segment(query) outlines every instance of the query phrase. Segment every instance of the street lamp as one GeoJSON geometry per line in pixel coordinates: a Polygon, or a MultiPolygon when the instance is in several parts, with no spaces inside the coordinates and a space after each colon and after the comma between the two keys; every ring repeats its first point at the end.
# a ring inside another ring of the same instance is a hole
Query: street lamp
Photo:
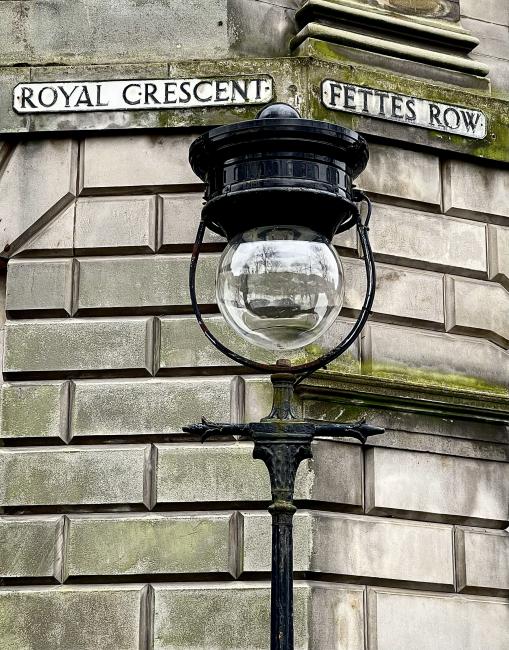
{"type": "Polygon", "coordinates": [[[292,408],[293,388],[305,378],[345,352],[358,337],[370,313],[375,291],[375,267],[368,236],[371,205],[366,195],[354,188],[353,181],[367,165],[368,149],[365,140],[354,131],[324,122],[302,119],[297,111],[284,103],[265,106],[256,119],[215,128],[191,143],[190,162],[194,172],[206,183],[205,201],[191,259],[189,281],[192,307],[202,331],[217,349],[240,364],[271,375],[274,402],[270,414],[259,422],[244,424],[217,423],[205,421],[185,427],[184,431],[200,435],[203,441],[213,436],[238,435],[254,441],[253,457],[263,460],[270,474],[272,502],[269,508],[272,518],[271,650],[293,650],[293,555],[292,522],[296,508],[293,502],[295,475],[302,460],[312,457],[311,444],[315,436],[352,437],[364,443],[369,436],[383,433],[383,429],[360,422],[346,424],[297,418],[292,408]],[[272,365],[246,358],[229,349],[214,336],[202,318],[195,293],[195,275],[205,228],[226,237],[228,243],[220,259],[216,282],[217,304],[227,323],[248,342],[281,353],[307,345],[317,339],[337,318],[343,302],[344,286],[342,264],[331,243],[334,234],[356,227],[365,263],[367,286],[363,306],[349,333],[337,346],[313,361],[297,365],[282,357],[272,365]],[[363,221],[357,203],[367,203],[367,215],[363,221]]]}

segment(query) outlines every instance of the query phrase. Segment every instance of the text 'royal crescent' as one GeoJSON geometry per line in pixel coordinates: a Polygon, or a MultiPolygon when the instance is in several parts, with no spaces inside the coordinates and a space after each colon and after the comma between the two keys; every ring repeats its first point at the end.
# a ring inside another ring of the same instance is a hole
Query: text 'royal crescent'
{"type": "Polygon", "coordinates": [[[273,98],[273,82],[270,76],[198,79],[168,79],[79,82],[23,83],[16,86],[13,93],[13,107],[17,113],[43,113],[173,109],[181,109],[214,106],[257,104],[266,104],[273,98]]]}

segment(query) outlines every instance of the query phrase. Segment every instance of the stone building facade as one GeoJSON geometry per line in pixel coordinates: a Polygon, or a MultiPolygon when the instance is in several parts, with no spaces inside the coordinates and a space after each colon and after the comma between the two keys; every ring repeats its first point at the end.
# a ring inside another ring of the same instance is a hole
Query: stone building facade
{"type": "MultiPolygon", "coordinates": [[[[25,112],[12,108],[19,84],[90,83],[115,80],[271,78],[274,100],[292,103],[303,116],[331,121],[360,131],[370,143],[370,162],[358,183],[374,200],[371,236],[379,272],[373,315],[352,351],[300,386],[297,407],[308,416],[342,421],[364,416],[387,431],[367,444],[320,440],[298,474],[295,555],[295,625],[298,650],[506,650],[509,646],[509,452],[509,5],[506,0],[78,0],[0,0],[0,249],[2,253],[3,374],[0,431],[0,650],[262,650],[268,647],[270,546],[269,483],[263,463],[251,459],[251,443],[229,439],[203,445],[180,430],[201,417],[238,422],[263,417],[271,404],[268,380],[235,366],[206,341],[191,315],[187,283],[191,245],[200,215],[203,187],[188,165],[188,146],[206,127],[253,118],[260,106],[146,107],[142,110],[39,111],[25,101],[25,112]],[[454,133],[454,117],[420,127],[392,112],[383,116],[324,106],[322,81],[334,79],[343,94],[355,86],[391,96],[420,98],[436,106],[483,112],[486,135],[454,133]]],[[[309,358],[341,337],[360,309],[364,293],[363,266],[355,236],[348,232],[335,240],[344,262],[347,295],[340,319],[318,344],[296,354],[309,358]]],[[[198,274],[199,297],[211,326],[233,346],[255,355],[226,328],[215,305],[214,272],[224,241],[209,237],[198,274]]],[[[51,90],[41,100],[51,105],[51,90]]]]}

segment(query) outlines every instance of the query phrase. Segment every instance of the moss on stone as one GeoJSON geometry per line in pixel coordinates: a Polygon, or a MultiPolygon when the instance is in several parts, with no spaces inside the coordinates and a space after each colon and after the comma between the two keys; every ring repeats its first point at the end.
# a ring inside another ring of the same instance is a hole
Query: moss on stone
{"type": "Polygon", "coordinates": [[[350,62],[346,56],[331,44],[323,41],[313,40],[308,48],[310,95],[310,103],[307,117],[335,122],[347,127],[362,130],[363,117],[356,114],[329,110],[322,103],[320,95],[320,85],[322,80],[328,78],[337,79],[344,83],[389,90],[403,95],[414,96],[432,101],[466,107],[483,111],[487,118],[487,137],[481,140],[424,128],[427,144],[432,147],[439,143],[440,147],[474,156],[494,160],[509,162],[509,102],[501,97],[495,97],[487,92],[475,89],[469,89],[441,82],[433,82],[413,77],[401,75],[366,65],[350,62]]]}
{"type": "Polygon", "coordinates": [[[458,388],[471,391],[509,396],[509,389],[503,386],[489,383],[481,378],[451,373],[443,373],[436,371],[412,368],[407,367],[401,364],[384,364],[376,363],[372,365],[370,374],[377,377],[394,379],[418,385],[424,385],[439,386],[445,388],[458,388]]]}
{"type": "MultiPolygon", "coordinates": [[[[322,355],[329,351],[319,344],[317,343],[313,343],[299,350],[295,355],[291,355],[291,360],[293,365],[303,364],[312,362],[316,360],[322,355]]],[[[328,366],[332,369],[340,369],[346,372],[358,372],[359,368],[359,361],[352,353],[348,352],[331,362],[328,366]]]]}
{"type": "Polygon", "coordinates": [[[62,385],[52,384],[23,386],[15,385],[5,386],[2,392],[1,409],[1,419],[2,437],[20,437],[61,436],[60,423],[61,416],[60,409],[61,396],[63,389],[62,385]]]}
{"type": "MultiPolygon", "coordinates": [[[[370,376],[395,380],[415,385],[430,386],[435,386],[447,389],[458,388],[479,393],[487,393],[504,396],[509,396],[509,388],[505,386],[491,383],[481,378],[457,373],[449,373],[420,368],[415,368],[396,363],[386,364],[374,362],[368,369],[363,369],[362,376],[370,376]]],[[[359,375],[359,361],[350,353],[346,353],[329,364],[326,370],[321,371],[328,377],[336,373],[359,375]]],[[[294,364],[313,361],[326,351],[321,346],[314,343],[301,350],[299,356],[291,359],[294,364]]]]}

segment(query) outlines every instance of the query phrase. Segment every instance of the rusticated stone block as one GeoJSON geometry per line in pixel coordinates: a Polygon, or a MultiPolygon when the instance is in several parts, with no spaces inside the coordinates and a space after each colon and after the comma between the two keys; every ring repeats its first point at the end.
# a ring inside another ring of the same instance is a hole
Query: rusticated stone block
{"type": "MultiPolygon", "coordinates": [[[[189,255],[184,255],[169,256],[92,258],[79,260],[79,284],[77,306],[80,314],[90,311],[129,309],[137,311],[144,309],[168,311],[173,306],[190,306],[188,277],[189,271],[189,255]]],[[[209,304],[215,303],[215,276],[218,259],[217,255],[203,254],[200,258],[197,275],[197,294],[200,303],[209,304]]]]}
{"type": "Polygon", "coordinates": [[[0,179],[0,250],[26,239],[70,202],[75,193],[77,166],[77,146],[74,141],[66,139],[34,140],[18,142],[0,179]]]}
{"type": "Polygon", "coordinates": [[[373,207],[373,213],[369,236],[373,250],[379,259],[389,262],[406,263],[410,266],[428,266],[432,264],[443,270],[466,269],[479,272],[485,272],[487,268],[486,253],[486,225],[481,223],[426,213],[399,207],[377,203],[373,207]]]}
{"type": "Polygon", "coordinates": [[[5,516],[0,518],[0,578],[26,578],[53,577],[60,581],[61,575],[61,569],[59,548],[61,531],[63,522],[62,517],[17,517],[5,516]]]}
{"type": "MultiPolygon", "coordinates": [[[[443,284],[443,276],[438,273],[405,269],[401,267],[377,264],[377,283],[373,311],[389,317],[405,318],[437,323],[444,323],[443,284]]],[[[357,310],[361,309],[365,297],[366,287],[364,264],[361,260],[345,259],[343,264],[345,272],[345,307],[357,310]]]]}
{"type": "Polygon", "coordinates": [[[137,188],[147,187],[162,190],[175,186],[196,186],[196,190],[202,183],[193,172],[188,161],[190,143],[196,138],[195,134],[164,136],[142,135],[131,136],[93,137],[85,139],[83,151],[83,171],[80,183],[82,192],[88,193],[109,193],[112,187],[131,191],[137,188]]]}
{"type": "Polygon", "coordinates": [[[69,385],[67,381],[57,383],[34,383],[4,384],[1,389],[0,406],[0,438],[55,437],[67,441],[68,433],[68,413],[69,385]]]}
{"type": "Polygon", "coordinates": [[[188,503],[205,501],[217,502],[263,500],[270,500],[270,483],[263,461],[252,459],[252,443],[210,443],[206,445],[199,443],[157,445],[158,454],[157,481],[157,503],[188,503]]]}
{"type": "Polygon", "coordinates": [[[505,169],[496,169],[461,160],[450,160],[445,163],[443,177],[444,211],[449,214],[474,218],[486,215],[492,215],[496,217],[509,218],[509,204],[500,198],[509,194],[509,172],[505,169]]]}
{"type": "MultiPolygon", "coordinates": [[[[198,584],[164,585],[154,584],[155,599],[154,606],[154,650],[176,650],[182,648],[192,648],[196,650],[208,650],[212,648],[249,648],[262,650],[268,647],[270,636],[270,597],[268,588],[265,584],[241,583],[236,582],[222,585],[216,585],[208,583],[198,584]],[[189,624],[189,612],[192,612],[193,624],[189,624]],[[214,625],[210,624],[213,615],[214,625]]],[[[297,648],[305,648],[307,608],[306,593],[296,588],[294,592],[297,648]]]]}
{"type": "Polygon", "coordinates": [[[313,517],[311,571],[347,576],[365,577],[396,582],[428,585],[435,590],[453,590],[454,581],[452,542],[452,530],[450,526],[435,524],[422,524],[399,521],[389,521],[378,518],[338,515],[322,513],[313,517]],[[331,547],[336,550],[331,553],[331,547]]]}
{"type": "MultiPolygon", "coordinates": [[[[194,316],[169,316],[160,318],[160,370],[182,367],[227,366],[236,366],[237,364],[217,350],[204,335],[194,316]]],[[[205,316],[204,321],[217,338],[231,349],[248,358],[275,364],[277,355],[248,343],[234,332],[226,323],[222,316],[205,316]]],[[[353,320],[339,317],[328,330],[311,345],[295,351],[285,351],[285,356],[295,364],[310,361],[338,344],[347,334],[353,324],[353,320]]],[[[357,340],[346,353],[329,364],[329,369],[356,372],[360,372],[359,345],[357,340]]]]}
{"type": "MultiPolygon", "coordinates": [[[[479,20],[463,17],[462,22],[462,26],[476,36],[480,41],[479,45],[476,49],[476,53],[483,54],[505,60],[509,60],[509,41],[507,37],[507,23],[500,25],[488,20],[483,16],[479,20]]],[[[489,1],[485,4],[489,5],[489,1]]]]}
{"type": "MultiPolygon", "coordinates": [[[[273,388],[269,377],[265,376],[244,376],[244,422],[254,422],[259,421],[270,413],[273,401],[273,388]]],[[[294,408],[295,412],[298,416],[302,415],[300,399],[294,401],[294,408]]]]}
{"type": "Polygon", "coordinates": [[[146,589],[141,585],[94,585],[94,586],[18,587],[0,589],[0,650],[89,650],[94,647],[103,650],[139,650],[142,603],[146,597],[146,589]]]}
{"type": "MultiPolygon", "coordinates": [[[[252,443],[235,443],[209,444],[204,446],[199,443],[157,445],[158,453],[157,484],[157,503],[225,502],[270,501],[270,484],[265,466],[261,461],[252,459],[252,443]]],[[[296,475],[295,499],[340,503],[351,508],[360,508],[362,504],[362,455],[359,446],[321,440],[313,445],[313,460],[302,463],[296,475]]]]}
{"type": "MultiPolygon", "coordinates": [[[[154,650],[179,650],[186,647],[195,650],[220,650],[233,649],[266,650],[270,643],[270,596],[268,583],[237,582],[220,585],[212,583],[161,585],[153,585],[155,595],[154,612],[154,650]],[[189,612],[192,612],[193,624],[189,625],[189,612]],[[211,626],[211,616],[215,622],[211,626]]],[[[294,584],[294,608],[295,650],[328,650],[343,648],[350,650],[364,650],[364,612],[362,587],[319,584],[313,585],[297,581],[294,584]]]]}
{"type": "MultiPolygon", "coordinates": [[[[190,244],[194,242],[201,217],[201,212],[203,205],[203,194],[197,193],[181,193],[165,194],[160,196],[161,214],[159,240],[159,252],[164,251],[176,245],[190,244]]],[[[207,243],[226,243],[225,239],[207,229],[203,241],[207,243]]]]}
{"type": "Polygon", "coordinates": [[[400,516],[418,519],[447,521],[499,528],[507,526],[509,519],[509,464],[460,457],[378,448],[367,450],[366,463],[366,512],[370,514],[400,516]]]}
{"type": "MultiPolygon", "coordinates": [[[[354,581],[365,580],[384,580],[405,585],[419,585],[437,590],[454,590],[454,579],[452,527],[440,524],[430,524],[383,519],[372,517],[298,511],[295,521],[295,570],[334,575],[354,581]]],[[[244,553],[243,570],[247,572],[270,571],[271,528],[270,515],[263,513],[244,512],[244,553]]]]}
{"type": "Polygon", "coordinates": [[[362,484],[363,462],[362,451],[359,446],[337,441],[320,439],[315,441],[312,448],[313,454],[313,459],[304,463],[296,481],[296,490],[295,494],[298,499],[340,504],[346,509],[359,510],[363,503],[363,491],[362,484]]]}
{"type": "Polygon", "coordinates": [[[230,421],[232,414],[230,407],[231,378],[227,377],[205,378],[191,378],[136,381],[94,381],[76,382],[72,409],[71,430],[72,436],[102,436],[182,433],[182,427],[198,420],[201,415],[215,421],[230,421]]]}
{"type": "Polygon", "coordinates": [[[487,340],[429,331],[370,322],[363,331],[362,349],[363,357],[363,372],[383,377],[403,378],[412,381],[441,385],[445,382],[459,387],[476,388],[499,386],[507,386],[509,382],[509,354],[499,346],[487,340]]]}
{"type": "Polygon", "coordinates": [[[125,252],[151,252],[155,250],[156,221],[156,196],[131,196],[129,197],[83,197],[78,199],[76,208],[75,245],[76,253],[81,254],[92,250],[96,252],[120,251],[125,252]]]}
{"type": "Polygon", "coordinates": [[[119,320],[100,319],[88,320],[83,319],[31,321],[12,321],[6,326],[4,368],[4,373],[32,373],[43,372],[48,373],[81,374],[85,372],[101,370],[120,370],[143,375],[151,374],[153,364],[153,318],[130,318],[119,320]]]}
{"type": "Polygon", "coordinates": [[[50,222],[35,233],[35,235],[19,248],[17,252],[17,256],[73,256],[74,250],[75,200],[68,207],[64,208],[62,212],[50,220],[50,222]]]}
{"type": "Polygon", "coordinates": [[[6,308],[9,313],[18,315],[23,312],[40,315],[66,316],[72,313],[72,289],[74,264],[72,259],[36,260],[28,260],[18,259],[9,261],[7,276],[6,308]]]}
{"type": "Polygon", "coordinates": [[[488,227],[488,242],[489,264],[489,275],[490,279],[500,282],[505,288],[509,290],[509,228],[504,228],[490,224],[488,227]]]}
{"type": "Polygon", "coordinates": [[[368,631],[369,647],[379,650],[407,650],[411,648],[422,650],[507,650],[507,630],[509,626],[509,605],[506,600],[477,597],[396,592],[383,588],[368,588],[368,631]]]}
{"type": "Polygon", "coordinates": [[[457,277],[446,277],[446,327],[447,331],[471,333],[483,336],[509,348],[509,292],[502,286],[492,283],[457,277]],[[481,304],[483,309],[478,309],[481,304]]]}
{"type": "Polygon", "coordinates": [[[466,593],[493,593],[497,595],[509,595],[509,531],[496,531],[472,528],[464,528],[458,527],[455,532],[456,556],[456,561],[458,580],[458,591],[466,593]]]}
{"type": "MultiPolygon", "coordinates": [[[[243,543],[239,565],[240,575],[271,571],[271,516],[265,511],[256,512],[250,511],[241,512],[243,531],[243,543]]],[[[313,546],[313,526],[314,520],[311,513],[305,510],[298,510],[293,520],[293,555],[294,571],[301,572],[309,571],[311,566],[311,557],[313,546]]]]}
{"type": "Polygon", "coordinates": [[[119,446],[110,445],[101,447],[81,446],[60,449],[53,447],[0,448],[0,506],[28,506],[108,504],[150,504],[150,499],[147,473],[150,451],[150,445],[131,445],[119,446]]]}
{"type": "Polygon", "coordinates": [[[334,584],[320,583],[320,586],[311,586],[311,632],[308,650],[355,650],[363,650],[365,646],[365,619],[364,588],[350,585],[344,587],[334,584]]]}
{"type": "Polygon", "coordinates": [[[141,514],[73,515],[69,516],[69,529],[66,549],[65,576],[126,575],[212,573],[236,575],[236,525],[235,516],[229,513],[165,514],[141,514]]]}
{"type": "MultiPolygon", "coordinates": [[[[176,245],[189,244],[194,243],[203,205],[203,198],[201,193],[174,193],[160,196],[162,213],[161,230],[159,237],[161,252],[176,245]]],[[[351,229],[334,238],[334,244],[344,248],[355,249],[357,245],[355,229],[351,229]]],[[[207,229],[203,241],[207,243],[225,243],[225,239],[207,229]]]]}
{"type": "Polygon", "coordinates": [[[378,197],[384,197],[395,203],[402,205],[409,204],[415,204],[438,211],[440,207],[441,193],[439,158],[433,155],[384,145],[370,144],[370,163],[358,179],[357,183],[361,188],[378,197]]]}
{"type": "MultiPolygon", "coordinates": [[[[181,367],[197,368],[205,366],[220,367],[237,366],[238,364],[215,348],[204,335],[193,314],[192,316],[169,316],[160,318],[160,349],[159,370],[163,370],[181,367]]],[[[270,352],[266,352],[249,344],[239,336],[227,325],[222,316],[205,316],[206,324],[218,339],[239,354],[260,360],[271,361],[273,357],[270,352]]]]}
{"type": "Polygon", "coordinates": [[[359,246],[357,237],[357,233],[355,228],[351,228],[337,235],[333,238],[333,243],[335,247],[343,248],[357,251],[359,246]]]}

